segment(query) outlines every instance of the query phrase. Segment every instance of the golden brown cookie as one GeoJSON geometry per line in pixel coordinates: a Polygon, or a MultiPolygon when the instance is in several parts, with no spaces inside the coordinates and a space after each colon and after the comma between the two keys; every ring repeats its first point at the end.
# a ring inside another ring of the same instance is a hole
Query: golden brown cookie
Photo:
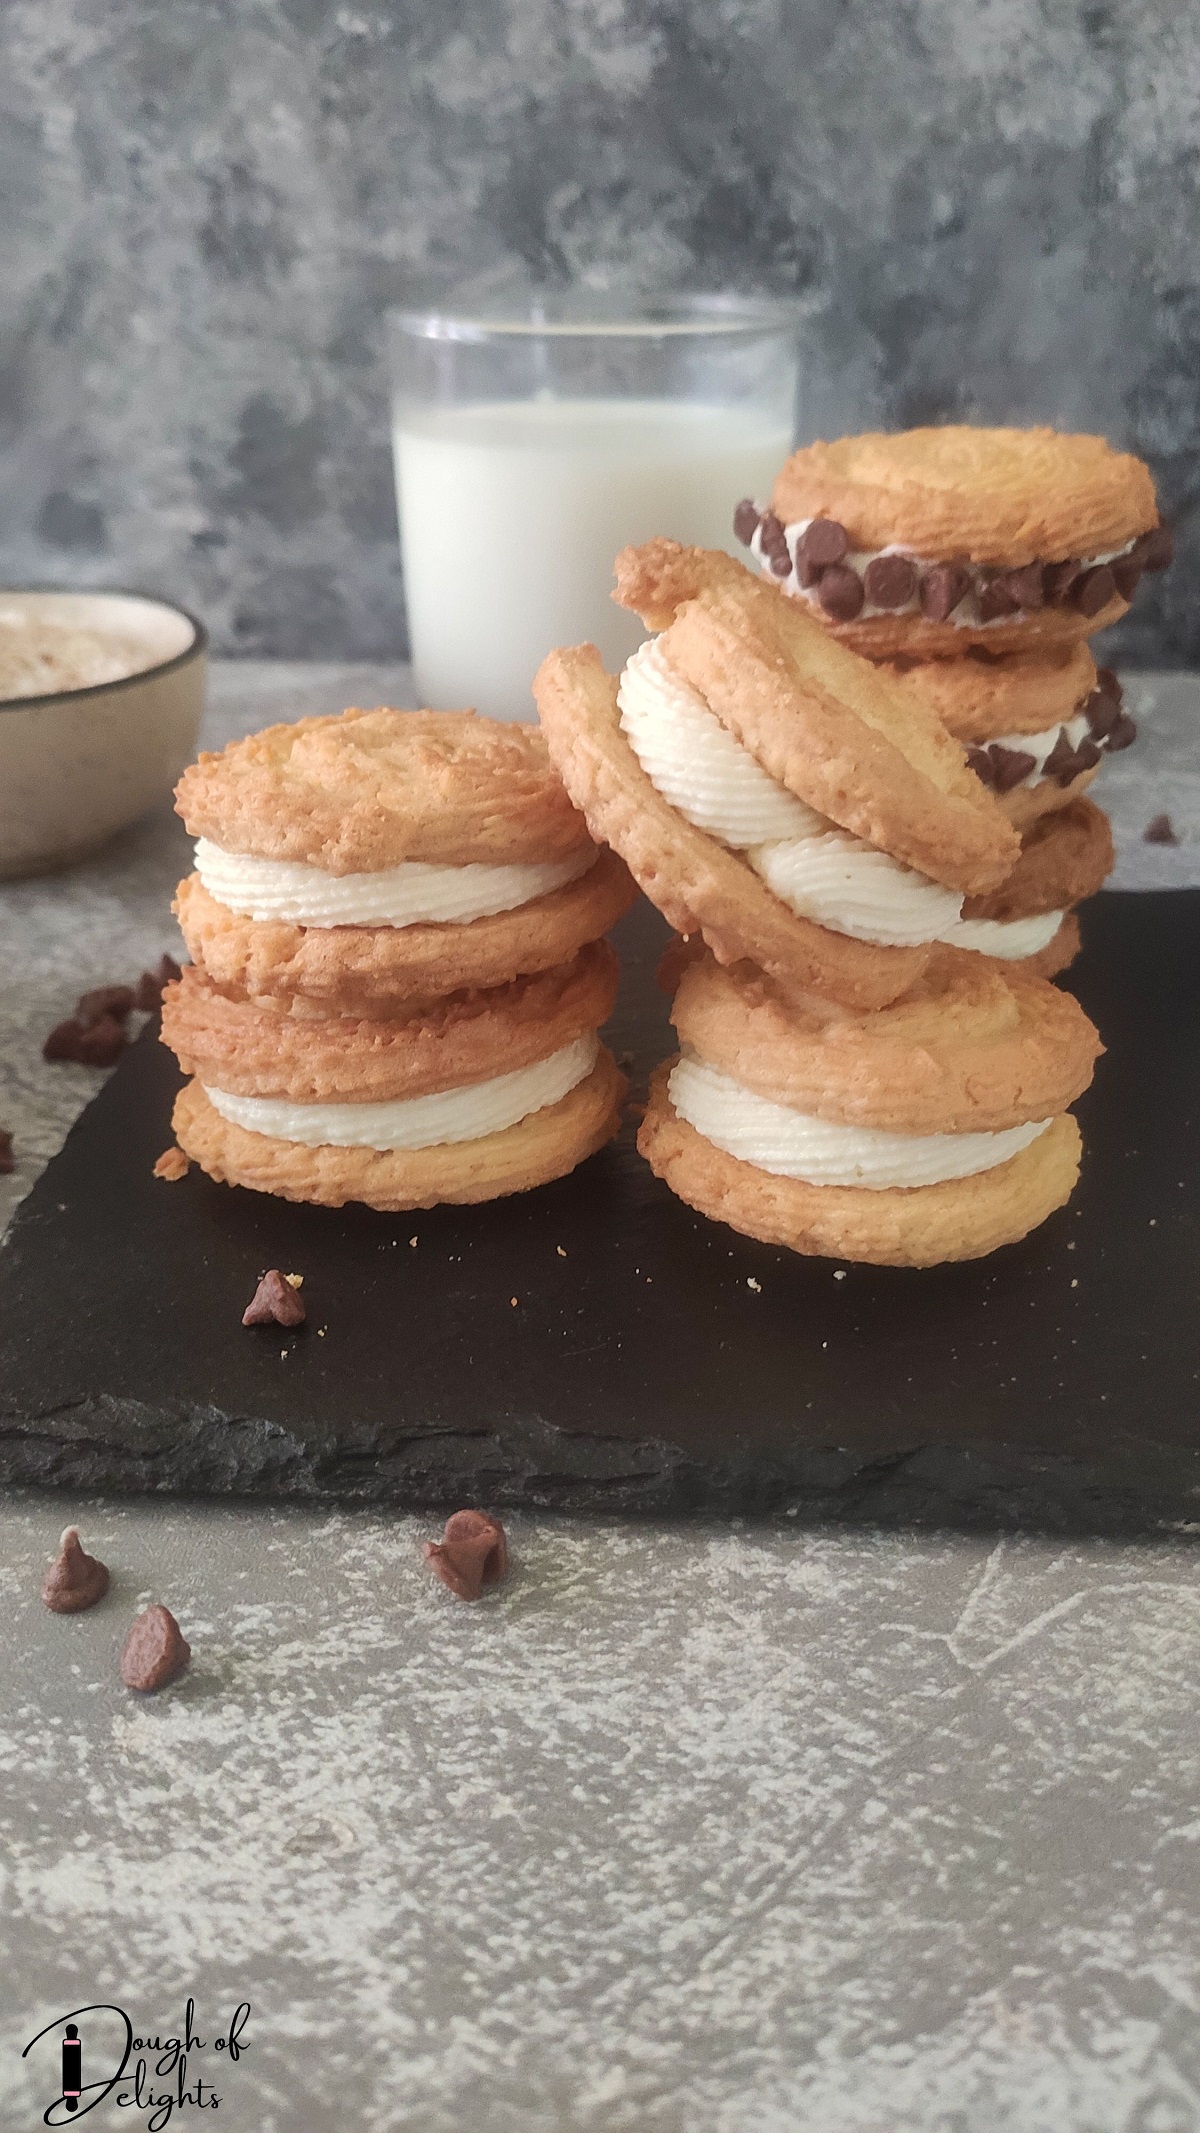
{"type": "Polygon", "coordinates": [[[427,1208],[444,1203],[477,1203],[528,1190],[568,1173],[617,1133],[626,1083],[609,1052],[602,1048],[594,1070],[558,1102],[530,1114],[513,1127],[477,1140],[422,1149],[380,1152],[361,1147],[310,1146],[270,1138],[229,1123],[215,1110],[198,1081],[188,1082],[178,1095],[172,1119],[176,1138],[186,1154],[214,1179],[291,1200],[337,1207],[354,1200],[384,1211],[427,1208]]]}
{"type": "MultiPolygon", "coordinates": [[[[1057,931],[1045,948],[1034,955],[1022,959],[1016,967],[1030,975],[1048,979],[1056,978],[1076,960],[1082,945],[1079,921],[1074,911],[1066,911],[1057,931]]],[[[1001,968],[1013,968],[1011,964],[1001,964],[1001,968]]]]}
{"type": "Polygon", "coordinates": [[[1070,721],[1079,713],[1096,685],[1097,669],[1088,645],[1081,640],[1055,656],[1021,652],[998,656],[976,645],[959,658],[924,661],[909,658],[888,665],[901,687],[935,712],[950,733],[965,745],[988,742],[1009,734],[1034,734],[1070,721]]]}
{"type": "Polygon", "coordinates": [[[937,882],[969,894],[997,886],[1016,860],[1017,839],[990,795],[982,806],[978,781],[936,715],[890,674],[836,645],[801,605],[781,600],[749,571],[716,551],[685,551],[661,538],[617,557],[615,598],[640,613],[661,615],[685,584],[695,589],[675,610],[658,643],[670,666],[768,773],[826,818],[937,882]]]}
{"type": "Polygon", "coordinates": [[[534,864],[565,859],[587,845],[586,827],[563,792],[536,726],[488,720],[470,712],[428,712],[380,708],[274,726],[201,757],[182,775],[175,803],[191,835],[203,836],[231,853],[307,864],[335,876],[383,871],[411,861],[457,866],[469,863],[534,864]]]}
{"type": "Polygon", "coordinates": [[[654,1076],[637,1146],[654,1171],[684,1203],[748,1236],[801,1253],[882,1265],[917,1267],[977,1258],[1022,1238],[1068,1200],[1078,1175],[1082,1139],[1073,1117],[1062,1115],[1027,1148],[997,1167],[971,1177],[910,1189],[815,1186],[760,1170],[715,1147],[675,1113],[666,1087],[673,1062],[667,1062],[654,1076]]]}
{"type": "Polygon", "coordinates": [[[1099,891],[1116,862],[1110,823],[1101,809],[1084,797],[1036,820],[1025,833],[1017,865],[1005,883],[989,895],[964,900],[963,919],[990,919],[1006,922],[1070,908],[1099,891]]]}
{"type": "Polygon", "coordinates": [[[220,989],[256,999],[303,997],[325,1011],[385,1018],[464,989],[491,988],[570,960],[584,944],[602,936],[634,901],[637,891],[619,857],[604,851],[586,873],[561,888],[517,908],[465,923],[411,925],[404,927],[302,927],[280,921],[252,922],[214,900],[194,874],[179,886],[175,908],[190,954],[220,989]]]}
{"type": "Polygon", "coordinates": [[[722,969],[708,954],[691,960],[680,976],[670,1016],[684,1047],[767,1100],[828,1121],[917,1135],[997,1131],[1064,1111],[1089,1085],[1101,1046],[1097,1032],[1074,998],[1042,980],[986,958],[939,950],[905,998],[871,1014],[852,1014],[819,1001],[785,997],[749,964],[722,969]]]}
{"type": "Polygon", "coordinates": [[[1170,558],[1170,539],[1160,527],[1152,482],[1145,464],[1092,435],[951,425],[892,434],[868,434],[813,444],[794,454],[777,476],[768,513],[740,506],[736,526],[772,579],[853,647],[880,659],[911,650],[923,657],[957,656],[973,642],[997,651],[1064,648],[1124,614],[1143,569],[1163,568],[1170,558]]]}
{"type": "Polygon", "coordinates": [[[929,949],[885,947],[836,934],[794,913],[766,886],[743,858],[691,824],[661,796],[646,775],[620,728],[616,680],[606,673],[597,648],[587,645],[550,653],[535,678],[535,696],[552,755],[573,801],[584,812],[593,835],[618,851],[645,892],[680,934],[701,933],[719,962],[753,961],[783,984],[866,1009],[885,1005],[913,982],[928,959],[929,949]]]}
{"type": "Polygon", "coordinates": [[[380,1103],[480,1083],[545,1059],[608,1020],[615,1004],[619,972],[616,954],[604,941],[585,946],[571,962],[490,990],[455,994],[406,1019],[374,1020],[346,1016],[298,1017],[286,1011],[286,1002],[274,1006],[226,997],[195,965],[164,992],[161,1035],[184,1069],[205,1084],[236,1094],[296,1102],[380,1103]]]}

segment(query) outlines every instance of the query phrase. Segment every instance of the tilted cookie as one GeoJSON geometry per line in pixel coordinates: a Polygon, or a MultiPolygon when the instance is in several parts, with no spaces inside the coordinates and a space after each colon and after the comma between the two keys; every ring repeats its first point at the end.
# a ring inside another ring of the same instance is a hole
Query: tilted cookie
{"type": "Polygon", "coordinates": [[[775,584],[807,607],[845,641],[876,658],[911,651],[922,657],[955,656],[975,642],[997,651],[1062,647],[1115,621],[1125,612],[1143,572],[1164,569],[1173,555],[1170,532],[1161,524],[1149,469],[1132,455],[1116,452],[1099,436],[950,425],[891,434],[872,433],[813,444],[795,453],[779,472],[767,510],[748,500],[737,508],[734,528],[775,584]]]}
{"type": "Polygon", "coordinates": [[[534,681],[539,710],[558,769],[594,833],[618,850],[648,895],[682,933],[700,932],[722,962],[750,957],[781,982],[865,1008],[886,1003],[912,983],[933,944],[957,926],[964,892],[983,893],[1004,879],[1020,851],[1016,835],[935,716],[867,662],[847,653],[730,558],[658,540],[617,558],[617,598],[666,623],[662,636],[638,649],[615,685],[592,646],[551,653],[534,681]]]}
{"type": "Polygon", "coordinates": [[[1136,738],[1137,726],[1124,708],[1120,679],[1111,667],[1097,670],[1085,643],[1054,659],[1026,654],[995,656],[976,647],[959,660],[905,661],[893,669],[901,685],[935,711],[950,732],[966,746],[968,765],[997,797],[1010,820],[1023,829],[1041,815],[1070,805],[1092,782],[1105,757],[1129,747],[1136,738]]]}
{"type": "Polygon", "coordinates": [[[656,1074],[637,1145],[660,1177],[688,1204],[746,1233],[806,1253],[905,1266],[976,1257],[1024,1235],[1068,1197],[1078,1171],[1080,1135],[1064,1109],[1089,1084],[1100,1040],[1076,1002],[1043,981],[953,954],[938,954],[904,1000],[871,1015],[851,1015],[784,994],[749,967],[722,970],[709,955],[690,960],[682,971],[672,1013],[684,1050],[656,1074]]]}

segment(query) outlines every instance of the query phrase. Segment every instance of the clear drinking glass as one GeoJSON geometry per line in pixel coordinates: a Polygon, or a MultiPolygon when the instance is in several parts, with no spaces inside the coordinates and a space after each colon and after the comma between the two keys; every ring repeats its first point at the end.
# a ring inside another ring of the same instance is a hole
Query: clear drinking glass
{"type": "Polygon", "coordinates": [[[610,600],[613,561],[621,546],[662,534],[696,545],[734,547],[731,516],[741,496],[765,496],[794,439],[799,308],[783,300],[701,296],[622,302],[578,294],[535,298],[493,316],[434,308],[393,314],[395,464],[408,618],[419,701],[435,709],[472,705],[495,718],[531,718],[531,679],[548,649],[589,639],[617,667],[645,632],[610,600]]]}

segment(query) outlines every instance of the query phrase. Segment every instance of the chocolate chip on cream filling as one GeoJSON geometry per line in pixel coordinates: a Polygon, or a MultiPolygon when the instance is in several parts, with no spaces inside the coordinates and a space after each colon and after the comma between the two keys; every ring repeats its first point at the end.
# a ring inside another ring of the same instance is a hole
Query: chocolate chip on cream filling
{"type": "Polygon", "coordinates": [[[314,1146],[363,1147],[378,1151],[413,1150],[477,1140],[507,1130],[531,1114],[559,1102],[594,1070],[600,1052],[598,1037],[591,1032],[539,1062],[477,1084],[394,1101],[358,1103],[301,1103],[241,1096],[206,1085],[205,1093],[212,1107],[230,1123],[268,1138],[314,1146]]]}
{"type": "Polygon", "coordinates": [[[1137,725],[1124,709],[1120,680],[1111,668],[1098,669],[1095,687],[1072,719],[1035,733],[1005,735],[967,748],[967,762],[987,787],[1002,794],[1051,779],[1064,789],[1081,775],[1099,765],[1104,755],[1125,750],[1137,737],[1137,725]]]}
{"type": "Polygon", "coordinates": [[[1023,1123],[1000,1131],[918,1135],[830,1122],[766,1099],[698,1056],[685,1051],[671,1071],[667,1089],[676,1114],[714,1146],[759,1170],[811,1184],[878,1190],[920,1187],[973,1176],[999,1166],[1032,1144],[1050,1126],[1050,1119],[1023,1123]]]}
{"type": "Polygon", "coordinates": [[[1170,529],[1160,525],[1113,552],[1052,562],[1034,561],[1016,568],[917,556],[897,545],[871,550],[854,549],[847,529],[831,518],[800,519],[784,526],[774,514],[744,500],[734,514],[734,532],[785,592],[808,601],[838,623],[885,616],[918,615],[929,621],[980,630],[1050,607],[1071,607],[1089,618],[1101,612],[1114,598],[1132,599],[1142,573],[1166,569],[1173,556],[1170,529]]]}
{"type": "Polygon", "coordinates": [[[629,659],[617,688],[621,727],[644,772],[659,793],[689,821],[741,855],[787,907],[837,933],[883,945],[908,946],[944,941],[970,948],[961,917],[962,897],[830,822],[771,776],[722,724],[695,689],[673,670],[659,640],[650,638],[629,659]]]}
{"type": "Polygon", "coordinates": [[[502,865],[468,863],[458,867],[411,861],[379,872],[336,875],[306,864],[231,853],[202,836],[195,846],[195,868],[207,892],[228,909],[253,921],[282,921],[308,927],[369,926],[400,928],[421,923],[464,923],[517,908],[580,878],[597,861],[598,849],[592,845],[560,862],[502,865]]]}

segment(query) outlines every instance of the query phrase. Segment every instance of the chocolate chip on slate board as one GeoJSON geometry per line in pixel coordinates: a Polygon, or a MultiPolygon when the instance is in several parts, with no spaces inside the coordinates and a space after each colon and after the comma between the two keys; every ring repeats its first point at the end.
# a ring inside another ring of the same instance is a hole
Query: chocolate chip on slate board
{"type": "Polygon", "coordinates": [[[190,1647],[173,1615],[164,1605],[152,1605],[135,1619],[125,1639],[120,1658],[120,1674],[125,1687],[145,1693],[160,1690],[184,1671],[190,1661],[190,1647]]]}
{"type": "Polygon", "coordinates": [[[164,953],[154,971],[147,970],[141,974],[134,992],[134,1006],[140,1011],[153,1013],[161,1006],[162,993],[166,985],[181,978],[181,968],[173,958],[164,953]]]}
{"type": "Polygon", "coordinates": [[[759,512],[751,499],[743,499],[736,507],[733,520],[733,529],[738,540],[744,545],[749,546],[759,523],[759,512]]]}
{"type": "Polygon", "coordinates": [[[72,1613],[90,1608],[103,1598],[109,1587],[109,1572],[104,1563],[83,1551],[77,1527],[70,1526],[62,1532],[58,1555],[45,1574],[39,1592],[44,1605],[54,1613],[72,1613]]]}
{"type": "Polygon", "coordinates": [[[501,1582],[508,1569],[507,1541],[503,1526],[499,1521],[477,1510],[469,1509],[454,1513],[447,1521],[441,1542],[426,1542],[423,1547],[424,1558],[438,1577],[462,1600],[476,1600],[486,1588],[501,1582]]]}
{"type": "Polygon", "coordinates": [[[90,1024],[83,1023],[76,1017],[69,1018],[55,1027],[43,1043],[43,1058],[49,1062],[69,1062],[94,1067],[107,1067],[115,1064],[126,1047],[126,1034],[122,1023],[110,1014],[104,1014],[90,1024]]]}
{"type": "Polygon", "coordinates": [[[286,1327],[295,1327],[305,1322],[306,1311],[297,1289],[279,1269],[269,1269],[261,1276],[254,1296],[242,1315],[242,1325],[249,1327],[274,1323],[286,1327]]]}
{"type": "Polygon", "coordinates": [[[1180,840],[1167,813],[1160,813],[1151,819],[1143,831],[1143,841],[1152,844],[1167,846],[1179,846],[1180,840]]]}
{"type": "Polygon", "coordinates": [[[76,1005],[73,1019],[85,1030],[108,1018],[124,1024],[135,1004],[134,989],[128,985],[116,984],[93,989],[81,995],[76,1005]]]}
{"type": "Polygon", "coordinates": [[[15,1170],[15,1160],[13,1138],[11,1132],[6,1129],[0,1128],[0,1175],[9,1175],[15,1170]]]}

